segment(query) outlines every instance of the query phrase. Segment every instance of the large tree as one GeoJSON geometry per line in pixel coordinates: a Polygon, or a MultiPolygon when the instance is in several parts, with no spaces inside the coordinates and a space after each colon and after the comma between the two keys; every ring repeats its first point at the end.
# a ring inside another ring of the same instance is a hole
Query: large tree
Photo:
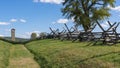
{"type": "Polygon", "coordinates": [[[69,19],[73,18],[74,19],[74,23],[78,26],[81,25],[84,29],[86,31],[96,23],[96,21],[100,21],[109,17],[110,15],[109,10],[110,10],[108,6],[113,7],[114,7],[115,0],[65,0],[63,3],[64,8],[63,6],[62,11],[62,12],[64,16],[65,16],[69,19]]]}

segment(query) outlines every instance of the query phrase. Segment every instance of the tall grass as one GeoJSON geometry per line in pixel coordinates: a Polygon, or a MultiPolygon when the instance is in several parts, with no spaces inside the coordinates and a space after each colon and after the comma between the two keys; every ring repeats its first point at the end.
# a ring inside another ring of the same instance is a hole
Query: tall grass
{"type": "Polygon", "coordinates": [[[32,58],[34,58],[33,54],[30,53],[24,46],[25,45],[11,45],[10,49],[10,53],[9,64],[8,68],[39,68],[39,66],[37,62],[34,62],[36,61],[32,58]]]}
{"type": "Polygon", "coordinates": [[[42,40],[40,41],[34,41],[29,43],[25,45],[35,56],[35,58],[38,62],[40,64],[41,68],[115,68],[120,67],[120,57],[119,59],[120,55],[120,44],[115,45],[111,46],[102,45],[101,47],[101,45],[93,46],[87,46],[92,42],[85,42],[73,43],[70,41],[64,41],[62,42],[58,40],[42,40]]]}
{"type": "Polygon", "coordinates": [[[8,66],[9,62],[9,49],[11,44],[1,41],[0,42],[0,68],[6,68],[8,66]]]}
{"type": "Polygon", "coordinates": [[[35,63],[34,56],[34,55],[29,52],[24,46],[24,45],[19,44],[17,45],[14,44],[14,45],[0,40],[0,68],[40,68],[40,67],[36,61],[35,63]]]}

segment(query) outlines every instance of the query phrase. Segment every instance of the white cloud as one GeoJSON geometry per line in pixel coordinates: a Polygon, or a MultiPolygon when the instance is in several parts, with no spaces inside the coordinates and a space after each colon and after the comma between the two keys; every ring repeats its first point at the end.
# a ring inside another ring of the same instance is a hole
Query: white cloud
{"type": "Polygon", "coordinates": [[[10,22],[17,22],[17,19],[11,19],[10,22]]]}
{"type": "Polygon", "coordinates": [[[120,11],[120,6],[112,7],[108,6],[111,10],[120,11]]]}
{"type": "Polygon", "coordinates": [[[24,19],[17,19],[13,18],[15,19],[10,19],[10,22],[18,22],[24,23],[28,22],[24,19]]]}
{"type": "Polygon", "coordinates": [[[39,2],[39,0],[33,0],[33,2],[39,2]]]}
{"type": "Polygon", "coordinates": [[[105,23],[101,23],[101,25],[104,29],[105,28],[109,27],[109,25],[107,21],[105,23]]]}
{"type": "Polygon", "coordinates": [[[51,3],[54,4],[52,3],[57,4],[61,4],[61,3],[65,1],[63,0],[33,0],[33,2],[38,2],[47,3],[51,3]]]}
{"type": "Polygon", "coordinates": [[[32,32],[39,33],[40,33],[40,31],[34,31],[32,32]]]}
{"type": "Polygon", "coordinates": [[[28,22],[24,19],[20,19],[20,22],[24,23],[28,22]]]}
{"type": "Polygon", "coordinates": [[[24,23],[28,22],[24,19],[18,19],[12,18],[14,19],[10,19],[9,22],[0,22],[0,25],[11,25],[9,24],[16,22],[24,23]]]}
{"type": "Polygon", "coordinates": [[[36,33],[38,37],[40,32],[41,31],[32,31],[30,32],[26,32],[20,35],[20,37],[25,38],[30,38],[30,37],[32,33],[36,33]]]}
{"type": "Polygon", "coordinates": [[[40,32],[41,31],[33,31],[29,32],[26,32],[21,34],[19,33],[16,34],[17,37],[22,38],[28,38],[28,40],[31,36],[31,35],[33,32],[37,34],[38,37],[40,32]]]}
{"type": "Polygon", "coordinates": [[[0,37],[4,37],[4,35],[0,35],[0,37]]]}
{"type": "Polygon", "coordinates": [[[56,23],[62,24],[70,22],[74,22],[74,19],[73,18],[69,19],[65,19],[61,18],[59,19],[56,21],[51,23],[53,24],[57,24],[56,23]]]}
{"type": "Polygon", "coordinates": [[[68,23],[70,21],[67,19],[60,19],[55,23],[68,23]]]}
{"type": "Polygon", "coordinates": [[[11,23],[5,22],[0,22],[0,25],[9,25],[11,23]]]}

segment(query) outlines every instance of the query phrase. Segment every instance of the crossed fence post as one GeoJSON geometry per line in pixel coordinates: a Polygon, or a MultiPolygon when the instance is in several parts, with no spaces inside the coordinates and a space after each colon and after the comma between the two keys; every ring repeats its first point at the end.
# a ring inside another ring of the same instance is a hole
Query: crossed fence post
{"type": "MultiPolygon", "coordinates": [[[[113,43],[116,42],[114,39],[114,42],[112,42],[112,40],[114,38],[111,38],[111,34],[116,36],[117,33],[115,29],[116,22],[112,24],[109,22],[107,23],[111,26],[106,30],[105,31],[101,25],[100,25],[98,21],[96,21],[98,25],[102,30],[103,31],[102,34],[101,38],[103,39],[103,43],[111,42],[113,43]],[[115,34],[112,34],[114,33],[115,31],[115,34]],[[112,32],[112,33],[108,33],[111,32],[112,32]],[[110,30],[111,30],[111,31],[110,32],[110,30]],[[108,39],[107,40],[107,38],[108,38],[108,39]]],[[[116,27],[117,29],[118,25],[118,23],[116,27]]]]}

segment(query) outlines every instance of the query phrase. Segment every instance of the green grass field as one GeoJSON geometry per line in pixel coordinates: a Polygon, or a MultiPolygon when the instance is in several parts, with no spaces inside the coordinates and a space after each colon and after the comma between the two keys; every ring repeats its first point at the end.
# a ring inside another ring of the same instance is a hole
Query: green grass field
{"type": "Polygon", "coordinates": [[[98,45],[94,46],[90,45],[92,43],[90,42],[77,42],[73,43],[70,41],[63,41],[63,42],[59,40],[55,40],[47,39],[48,40],[43,40],[33,41],[24,45],[20,44],[13,44],[15,45],[6,42],[0,41],[0,68],[41,68],[39,67],[44,68],[120,68],[120,44],[110,46],[106,45],[98,45]]]}
{"type": "Polygon", "coordinates": [[[62,42],[58,40],[43,40],[39,41],[36,41],[26,44],[26,46],[35,56],[35,58],[39,64],[40,64],[42,68],[120,68],[120,46],[119,44],[111,46],[102,45],[92,46],[88,45],[91,43],[89,42],[83,42],[73,43],[70,41],[66,41],[62,42]]]}

